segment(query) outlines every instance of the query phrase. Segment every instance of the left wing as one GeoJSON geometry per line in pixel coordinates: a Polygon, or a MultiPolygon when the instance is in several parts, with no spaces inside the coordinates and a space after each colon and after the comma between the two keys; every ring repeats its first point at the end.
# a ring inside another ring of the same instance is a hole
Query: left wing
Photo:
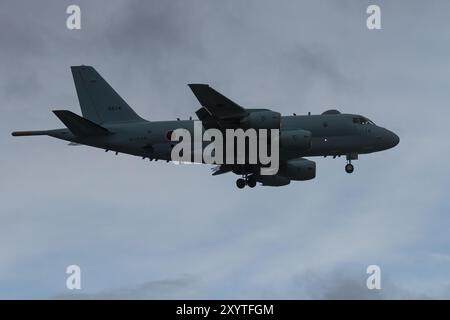
{"type": "MultiPolygon", "coordinates": [[[[280,113],[265,109],[246,109],[234,102],[206,84],[189,84],[190,88],[202,106],[196,113],[199,118],[202,122],[204,129],[215,128],[219,130],[254,127],[258,128],[257,125],[261,125],[263,129],[266,124],[270,130],[275,127],[279,128],[280,122],[280,113]]],[[[231,172],[240,175],[251,175],[263,183],[268,183],[264,177],[260,177],[259,173],[261,165],[257,164],[247,164],[243,165],[239,164],[222,164],[214,167],[212,175],[219,175],[231,172]]],[[[284,184],[290,183],[283,180],[284,184]]]]}
{"type": "Polygon", "coordinates": [[[211,115],[215,118],[220,120],[224,120],[234,118],[242,118],[248,114],[245,109],[221,94],[206,84],[189,84],[189,86],[201,104],[206,110],[211,115]]]}
{"type": "Polygon", "coordinates": [[[189,86],[202,106],[196,113],[199,118],[203,123],[206,128],[234,128],[239,126],[239,121],[248,115],[248,111],[236,103],[229,99],[206,84],[189,84],[189,86]]]}
{"type": "Polygon", "coordinates": [[[230,165],[223,164],[219,165],[215,166],[217,167],[212,168],[213,173],[212,174],[213,176],[218,175],[219,175],[233,171],[233,165],[230,165]]]}

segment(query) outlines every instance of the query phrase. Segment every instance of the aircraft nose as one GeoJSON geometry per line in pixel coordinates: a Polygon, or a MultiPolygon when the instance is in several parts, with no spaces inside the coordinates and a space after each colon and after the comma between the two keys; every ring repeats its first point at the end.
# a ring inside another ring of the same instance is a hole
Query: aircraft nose
{"type": "Polygon", "coordinates": [[[400,138],[393,132],[387,129],[383,128],[379,128],[378,130],[374,130],[377,143],[379,150],[384,150],[392,148],[399,144],[400,140],[400,138]]]}
{"type": "Polygon", "coordinates": [[[392,132],[393,147],[394,147],[399,144],[400,140],[399,136],[392,132]]]}
{"type": "Polygon", "coordinates": [[[388,143],[388,148],[392,148],[399,144],[400,140],[400,138],[394,132],[387,130],[387,139],[386,139],[388,143]]]}

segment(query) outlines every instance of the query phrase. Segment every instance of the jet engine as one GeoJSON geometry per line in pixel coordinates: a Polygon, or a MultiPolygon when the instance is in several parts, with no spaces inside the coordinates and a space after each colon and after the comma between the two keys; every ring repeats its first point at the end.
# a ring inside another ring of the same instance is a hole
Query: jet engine
{"type": "Polygon", "coordinates": [[[275,187],[287,185],[291,182],[290,181],[288,178],[278,175],[268,175],[266,176],[259,176],[258,181],[262,183],[262,185],[267,186],[271,186],[275,187]]]}
{"type": "Polygon", "coordinates": [[[306,130],[296,129],[291,130],[280,130],[280,145],[282,148],[300,150],[308,150],[311,146],[311,132],[306,130]]]}
{"type": "Polygon", "coordinates": [[[316,170],[316,166],[315,162],[303,158],[294,159],[288,160],[284,166],[280,170],[279,174],[291,180],[296,180],[300,181],[305,180],[309,180],[315,178],[316,170]]]}
{"type": "Polygon", "coordinates": [[[243,128],[247,129],[251,128],[256,129],[280,129],[281,114],[270,110],[262,110],[260,111],[254,111],[240,121],[243,128]]]}

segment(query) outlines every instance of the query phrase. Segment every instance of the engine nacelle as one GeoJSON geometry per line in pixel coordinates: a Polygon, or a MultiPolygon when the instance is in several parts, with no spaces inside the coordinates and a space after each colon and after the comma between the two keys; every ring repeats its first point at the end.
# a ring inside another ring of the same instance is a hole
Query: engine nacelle
{"type": "Polygon", "coordinates": [[[287,161],[285,166],[281,169],[279,174],[291,180],[309,180],[315,178],[316,172],[316,165],[314,161],[306,160],[308,159],[299,158],[297,159],[292,159],[287,161]]]}
{"type": "Polygon", "coordinates": [[[270,110],[262,110],[260,111],[256,111],[252,112],[247,116],[240,121],[243,128],[247,129],[251,128],[256,129],[279,129],[281,120],[281,114],[270,110]]]}
{"type": "Polygon", "coordinates": [[[287,178],[279,175],[267,175],[265,176],[260,176],[258,179],[258,181],[262,183],[263,186],[271,186],[275,187],[288,185],[290,182],[291,181],[287,178]]]}
{"type": "Polygon", "coordinates": [[[280,147],[288,149],[303,150],[308,150],[311,146],[311,132],[306,130],[296,129],[291,130],[280,130],[280,147]]]}

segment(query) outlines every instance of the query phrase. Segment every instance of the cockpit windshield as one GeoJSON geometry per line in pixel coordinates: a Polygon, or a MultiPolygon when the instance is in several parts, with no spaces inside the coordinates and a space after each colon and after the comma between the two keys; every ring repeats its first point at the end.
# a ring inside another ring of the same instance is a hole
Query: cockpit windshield
{"type": "Polygon", "coordinates": [[[367,124],[374,125],[374,123],[370,120],[368,118],[362,117],[356,117],[354,118],[353,119],[353,123],[358,124],[366,125],[367,124]]]}

